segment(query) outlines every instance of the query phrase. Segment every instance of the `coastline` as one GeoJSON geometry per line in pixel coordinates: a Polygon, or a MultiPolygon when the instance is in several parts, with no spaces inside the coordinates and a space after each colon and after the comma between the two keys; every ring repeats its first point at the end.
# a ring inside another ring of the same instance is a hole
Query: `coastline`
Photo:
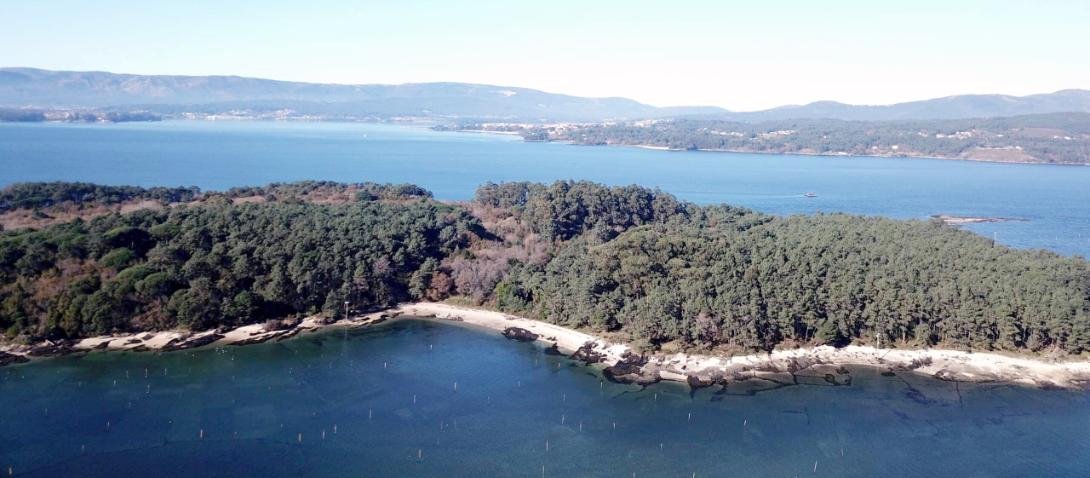
{"type": "Polygon", "coordinates": [[[772,351],[768,353],[728,356],[678,353],[640,355],[625,344],[611,342],[597,336],[556,325],[490,310],[430,302],[417,302],[334,322],[326,322],[317,316],[308,317],[292,327],[266,331],[264,324],[252,324],[228,330],[218,329],[191,333],[179,331],[149,332],[88,338],[68,343],[45,342],[29,346],[12,345],[0,346],[0,366],[49,357],[100,350],[125,351],[168,351],[207,347],[236,346],[289,339],[297,335],[335,328],[362,328],[401,318],[410,318],[461,323],[501,334],[509,339],[527,342],[538,342],[557,353],[562,353],[589,365],[598,364],[607,378],[616,382],[648,384],[664,381],[685,383],[694,388],[728,384],[753,380],[779,386],[820,381],[832,385],[848,385],[851,379],[846,367],[872,367],[883,373],[912,372],[945,381],[1012,384],[1047,389],[1084,389],[1090,382],[1090,361],[1049,361],[1035,357],[1011,356],[988,352],[968,352],[940,349],[888,349],[854,345],[841,348],[822,346],[772,351]]]}
{"type": "Polygon", "coordinates": [[[604,147],[625,147],[670,152],[694,152],[740,154],[783,155],[791,156],[818,157],[902,159],[922,159],[948,161],[963,161],[979,163],[1032,165],[1065,166],[1084,167],[1090,166],[1090,163],[1053,163],[1041,161],[1008,161],[988,159],[897,154],[858,154],[836,153],[777,152],[773,151],[757,151],[718,149],[706,149],[698,148],[693,150],[672,148],[664,146],[641,144],[612,143],[608,144],[585,144],[568,141],[547,141],[563,144],[581,146],[604,147]]]}

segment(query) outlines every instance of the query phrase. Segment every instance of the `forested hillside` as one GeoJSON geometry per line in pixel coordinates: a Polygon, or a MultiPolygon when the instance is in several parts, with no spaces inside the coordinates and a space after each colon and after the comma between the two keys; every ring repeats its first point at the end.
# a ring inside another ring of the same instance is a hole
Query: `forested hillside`
{"type": "MultiPolygon", "coordinates": [[[[515,183],[481,187],[475,202],[487,225],[507,228],[507,247],[517,252],[527,249],[527,238],[561,239],[549,260],[513,261],[489,298],[504,310],[565,325],[624,332],[652,347],[668,342],[766,349],[785,343],[848,343],[859,338],[872,344],[877,334],[887,343],[900,341],[922,346],[940,344],[965,347],[1041,350],[1052,346],[1074,352],[1090,349],[1090,263],[1045,252],[1012,250],[977,235],[935,222],[903,221],[843,215],[775,217],[729,206],[700,207],[676,201],[671,195],[639,188],[610,188],[588,183],[558,183],[548,187],[515,183]]],[[[475,287],[464,287],[461,292],[471,294],[475,287]]]]}
{"type": "Polygon", "coordinates": [[[196,329],[249,323],[301,313],[343,314],[345,300],[359,311],[388,306],[420,296],[422,280],[456,249],[467,247],[479,231],[479,225],[464,210],[428,201],[394,204],[366,201],[341,205],[283,202],[259,204],[233,204],[227,200],[211,200],[197,207],[179,207],[166,211],[141,211],[127,215],[113,214],[85,222],[81,220],[40,230],[9,233],[0,238],[0,324],[10,336],[73,338],[124,330],[152,330],[180,326],[196,329]]]}
{"type": "Polygon", "coordinates": [[[1090,164],[1090,113],[1056,113],[1002,118],[898,121],[847,121],[827,119],[778,120],[753,123],[715,120],[685,119],[573,125],[569,124],[532,126],[496,124],[464,124],[461,129],[516,132],[531,141],[560,141],[586,145],[635,145],[660,147],[678,150],[694,150],[831,155],[853,155],[926,157],[1013,162],[1072,164],[1090,164]]]}
{"type": "Polygon", "coordinates": [[[199,329],[309,313],[342,314],[345,300],[356,310],[378,309],[400,301],[454,297],[551,322],[621,336],[647,347],[722,347],[751,350],[806,344],[845,344],[856,341],[984,349],[1090,351],[1090,262],[1041,251],[1012,250],[977,235],[935,222],[901,221],[836,214],[777,217],[729,206],[696,206],[659,191],[634,186],[609,187],[587,182],[485,184],[473,201],[460,205],[441,204],[415,186],[307,182],[206,194],[200,200],[163,209],[108,215],[35,230],[8,231],[0,235],[0,322],[9,339],[72,338],[111,332],[184,327],[199,329]]]}

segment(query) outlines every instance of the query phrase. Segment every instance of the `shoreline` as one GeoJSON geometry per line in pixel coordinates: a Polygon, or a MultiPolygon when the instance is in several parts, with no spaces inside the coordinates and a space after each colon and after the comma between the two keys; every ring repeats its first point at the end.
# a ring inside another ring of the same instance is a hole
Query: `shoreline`
{"type": "Polygon", "coordinates": [[[252,324],[228,330],[217,329],[198,332],[166,331],[94,337],[66,343],[44,342],[30,346],[16,345],[0,346],[0,366],[57,356],[101,350],[124,351],[169,351],[208,347],[236,346],[289,339],[298,335],[329,329],[369,327],[392,320],[408,318],[462,323],[502,335],[511,340],[540,343],[551,350],[587,364],[604,367],[603,374],[612,381],[645,385],[665,381],[684,383],[696,388],[754,380],[783,385],[799,384],[800,380],[822,382],[832,385],[848,385],[851,379],[844,367],[859,366],[878,368],[882,373],[911,372],[946,381],[1012,384],[1047,389],[1085,389],[1090,382],[1090,361],[1049,361],[1033,357],[1011,356],[988,352],[968,352],[940,349],[891,349],[852,345],[841,348],[822,346],[780,350],[764,353],[732,356],[678,353],[637,354],[627,344],[610,342],[600,337],[557,325],[490,310],[430,302],[406,303],[389,309],[328,323],[318,316],[308,317],[291,327],[266,331],[264,324],[252,324]]]}
{"type": "Polygon", "coordinates": [[[722,149],[680,149],[657,145],[614,143],[604,144],[586,144],[563,140],[544,141],[576,146],[604,147],[624,147],[669,152],[691,152],[714,153],[743,154],[777,155],[811,157],[899,159],[920,159],[944,161],[962,161],[978,163],[1007,164],[1087,167],[1090,163],[1056,163],[1040,161],[1009,161],[955,157],[946,157],[900,154],[858,154],[787,152],[734,150],[722,149]]]}

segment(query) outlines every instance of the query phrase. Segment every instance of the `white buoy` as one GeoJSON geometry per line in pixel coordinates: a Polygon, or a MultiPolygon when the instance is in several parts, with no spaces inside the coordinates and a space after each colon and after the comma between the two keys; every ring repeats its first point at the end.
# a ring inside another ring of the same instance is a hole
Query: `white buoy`
{"type": "Polygon", "coordinates": [[[199,438],[202,439],[204,438],[204,433],[203,429],[200,429],[199,434],[199,438]]]}
{"type": "Polygon", "coordinates": [[[689,411],[687,420],[690,422],[691,422],[691,411],[690,413],[689,411]]]}
{"type": "Polygon", "coordinates": [[[326,438],[326,431],[324,430],[322,430],[321,437],[322,440],[325,440],[326,438]]]}

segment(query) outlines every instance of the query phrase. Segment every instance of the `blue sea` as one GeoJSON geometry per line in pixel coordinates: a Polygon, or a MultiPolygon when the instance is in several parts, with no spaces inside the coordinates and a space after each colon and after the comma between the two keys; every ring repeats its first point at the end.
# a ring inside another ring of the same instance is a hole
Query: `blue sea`
{"type": "MultiPolygon", "coordinates": [[[[598,370],[546,353],[536,345],[508,341],[497,334],[460,325],[407,320],[367,330],[325,332],[278,343],[163,353],[96,353],[58,358],[0,369],[0,476],[292,476],[637,477],[953,476],[957,477],[1090,476],[1090,393],[942,381],[906,373],[887,376],[874,369],[853,369],[849,386],[832,386],[816,378],[795,384],[700,389],[665,383],[644,388],[606,382],[598,370]]],[[[1015,247],[1048,249],[1066,255],[1090,255],[1090,168],[909,159],[817,157],[681,152],[536,143],[499,135],[444,133],[406,126],[325,123],[165,122],[104,125],[0,124],[0,183],[59,180],[142,185],[195,185],[207,190],[307,179],[417,183],[444,199],[467,200],[482,181],[579,179],[652,186],[701,204],[726,202],[778,214],[841,212],[920,219],[936,214],[1008,217],[1017,221],[971,226],[973,230],[1015,247]]]]}
{"type": "Polygon", "coordinates": [[[403,321],[368,330],[332,331],[279,343],[164,353],[98,353],[0,369],[0,466],[19,476],[145,476],[168,477],[216,476],[567,477],[641,477],[946,476],[965,477],[1086,476],[1090,470],[1090,397],[1085,393],[937,381],[910,374],[883,376],[876,369],[853,369],[851,385],[789,385],[749,394],[750,388],[708,388],[693,392],[681,385],[661,384],[645,388],[606,382],[597,370],[545,352],[542,348],[457,324],[403,321]]]}
{"type": "Polygon", "coordinates": [[[21,181],[69,180],[121,185],[194,185],[214,191],[239,186],[311,179],[346,181],[411,182],[430,189],[439,199],[469,199],[480,184],[487,181],[586,179],[614,185],[636,184],[655,187],[701,204],[726,202],[776,214],[844,212],[921,220],[937,214],[1009,218],[1015,221],[968,226],[972,230],[1014,247],[1047,249],[1066,255],[1090,256],[1090,167],[1006,164],[901,158],[835,157],[659,151],[625,147],[595,147],[548,143],[527,143],[516,137],[489,134],[438,132],[418,127],[349,123],[167,121],[159,123],[91,124],[0,124],[0,185],[21,181]],[[803,198],[810,191],[818,197],[803,198]]]}

